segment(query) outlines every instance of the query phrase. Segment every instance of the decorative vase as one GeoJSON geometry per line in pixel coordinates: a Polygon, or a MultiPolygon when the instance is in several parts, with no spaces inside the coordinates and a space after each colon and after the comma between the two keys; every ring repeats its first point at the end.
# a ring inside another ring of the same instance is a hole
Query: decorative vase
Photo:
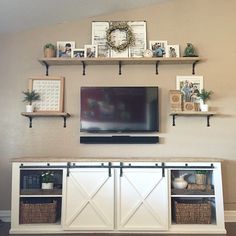
{"type": "Polygon", "coordinates": [[[195,183],[201,185],[206,185],[206,174],[195,174],[195,183]]]}
{"type": "Polygon", "coordinates": [[[51,183],[42,183],[42,187],[40,188],[45,189],[53,189],[53,185],[55,184],[51,183]]]}
{"type": "Polygon", "coordinates": [[[56,54],[54,49],[49,48],[45,48],[47,49],[44,49],[44,57],[48,58],[53,57],[55,57],[55,53],[56,54]]]}
{"type": "Polygon", "coordinates": [[[26,105],[26,112],[33,112],[34,110],[34,106],[32,105],[26,105]]]}
{"type": "Polygon", "coordinates": [[[208,105],[209,104],[202,104],[201,103],[200,108],[202,112],[207,112],[209,110],[208,105]]]}
{"type": "Polygon", "coordinates": [[[187,187],[188,183],[184,178],[184,176],[188,175],[186,174],[182,175],[180,177],[176,178],[172,181],[173,187],[176,189],[185,189],[187,187]]]}

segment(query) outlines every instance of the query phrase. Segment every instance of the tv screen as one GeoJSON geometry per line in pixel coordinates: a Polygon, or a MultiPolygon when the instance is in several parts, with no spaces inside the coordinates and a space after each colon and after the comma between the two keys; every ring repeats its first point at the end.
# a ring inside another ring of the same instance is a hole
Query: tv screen
{"type": "Polygon", "coordinates": [[[124,133],[129,132],[152,132],[159,131],[158,106],[158,87],[81,87],[81,97],[80,130],[83,132],[93,132],[95,133],[104,132],[124,133]]]}

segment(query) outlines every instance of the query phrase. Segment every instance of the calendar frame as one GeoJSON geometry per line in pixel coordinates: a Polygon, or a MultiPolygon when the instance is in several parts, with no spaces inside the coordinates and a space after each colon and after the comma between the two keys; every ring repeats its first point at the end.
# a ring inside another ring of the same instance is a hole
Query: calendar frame
{"type": "Polygon", "coordinates": [[[29,89],[30,91],[34,90],[40,94],[41,100],[34,102],[34,106],[36,107],[36,111],[39,112],[56,112],[54,113],[60,112],[64,112],[64,77],[51,77],[48,76],[44,77],[38,77],[30,78],[29,81],[29,89]],[[60,86],[59,85],[57,89],[54,88],[52,93],[50,93],[46,87],[50,82],[55,82],[58,81],[60,86]],[[50,99],[43,99],[42,95],[46,93],[47,95],[48,96],[52,98],[50,99]],[[37,85],[40,80],[41,87],[36,87],[39,85],[37,85]],[[52,99],[54,94],[57,94],[56,98],[52,99]],[[43,107],[48,107],[52,108],[53,106],[53,109],[48,109],[43,107]]]}

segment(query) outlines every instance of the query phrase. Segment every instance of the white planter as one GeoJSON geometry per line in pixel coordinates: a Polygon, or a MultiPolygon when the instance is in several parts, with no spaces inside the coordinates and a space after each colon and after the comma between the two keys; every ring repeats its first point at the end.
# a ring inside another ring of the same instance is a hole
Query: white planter
{"type": "Polygon", "coordinates": [[[202,112],[207,112],[209,108],[208,109],[208,104],[202,104],[201,103],[200,108],[202,112]]]}
{"type": "Polygon", "coordinates": [[[42,189],[53,189],[53,183],[42,183],[42,189]]]}
{"type": "Polygon", "coordinates": [[[33,112],[34,110],[34,109],[33,105],[26,105],[26,112],[33,112]]]}

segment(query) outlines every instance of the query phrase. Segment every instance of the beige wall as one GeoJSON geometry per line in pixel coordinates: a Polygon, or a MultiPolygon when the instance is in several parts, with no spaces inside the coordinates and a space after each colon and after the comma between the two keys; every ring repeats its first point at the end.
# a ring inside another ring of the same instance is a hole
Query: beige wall
{"type": "Polygon", "coordinates": [[[0,62],[1,73],[0,100],[1,109],[0,128],[1,139],[0,144],[0,210],[9,210],[10,206],[11,168],[10,162],[11,158],[26,156],[110,157],[213,157],[222,158],[228,160],[223,164],[224,197],[226,209],[236,210],[235,170],[236,166],[235,136],[236,132],[235,118],[236,112],[235,106],[236,98],[235,90],[236,84],[235,58],[236,52],[235,40],[236,36],[235,18],[236,0],[173,0],[146,8],[133,10],[89,19],[82,21],[45,27],[0,38],[1,47],[0,62]],[[196,75],[204,75],[204,88],[214,91],[214,95],[208,104],[220,114],[212,118],[210,128],[206,128],[206,120],[202,118],[177,118],[175,128],[171,124],[171,118],[169,114],[168,91],[175,88],[176,75],[191,75],[191,67],[186,65],[160,66],[159,75],[155,75],[155,67],[150,65],[140,65],[124,66],[120,77],[117,66],[87,66],[87,76],[82,76],[82,68],[78,66],[72,66],[50,67],[50,74],[55,76],[59,75],[66,77],[65,92],[65,110],[73,115],[68,121],[68,127],[64,130],[61,119],[46,118],[33,120],[33,129],[28,129],[28,120],[19,114],[25,109],[21,92],[27,88],[29,76],[44,76],[45,70],[36,59],[42,56],[42,48],[45,43],[50,42],[72,40],[76,41],[77,47],[81,47],[85,44],[91,43],[91,24],[92,20],[147,20],[147,40],[167,40],[171,44],[180,44],[182,52],[187,42],[192,42],[197,48],[201,57],[205,58],[204,62],[199,63],[196,68],[196,75]],[[79,90],[82,85],[158,85],[160,90],[161,129],[159,133],[162,143],[155,145],[126,145],[80,145],[79,140],[79,90]]]}

